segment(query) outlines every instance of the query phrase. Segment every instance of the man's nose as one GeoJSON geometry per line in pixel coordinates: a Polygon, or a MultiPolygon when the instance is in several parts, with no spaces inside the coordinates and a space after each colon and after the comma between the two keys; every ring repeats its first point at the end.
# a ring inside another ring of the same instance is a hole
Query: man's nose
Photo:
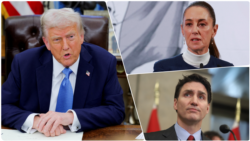
{"type": "Polygon", "coordinates": [[[69,45],[68,44],[67,39],[63,39],[63,50],[68,50],[69,49],[69,45]]]}
{"type": "Polygon", "coordinates": [[[198,98],[195,96],[193,96],[191,100],[191,105],[196,106],[198,105],[198,98]]]}

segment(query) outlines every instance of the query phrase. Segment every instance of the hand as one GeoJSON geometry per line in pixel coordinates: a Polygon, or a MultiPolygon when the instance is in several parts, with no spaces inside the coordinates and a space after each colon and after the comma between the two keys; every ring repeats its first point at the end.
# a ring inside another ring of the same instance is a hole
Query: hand
{"type": "Polygon", "coordinates": [[[62,127],[62,125],[66,126],[72,124],[74,116],[72,112],[68,113],[62,113],[50,111],[48,113],[44,114],[40,114],[40,120],[39,118],[37,125],[36,123],[36,127],[39,132],[46,133],[48,132],[53,135],[60,124],[62,127]]]}
{"type": "MultiPolygon", "coordinates": [[[[66,131],[63,127],[64,126],[60,125],[56,128],[55,132],[49,133],[51,132],[40,132],[42,133],[46,136],[49,137],[49,136],[53,137],[54,136],[58,136],[67,132],[66,131]]],[[[36,128],[36,124],[37,126],[39,119],[40,121],[40,116],[35,116],[33,126],[33,128],[39,130],[36,128]]],[[[41,114],[42,117],[44,114],[41,114]]]]}
{"type": "Polygon", "coordinates": [[[44,132],[43,134],[48,137],[49,137],[52,136],[50,137],[58,136],[67,132],[66,131],[63,127],[64,126],[60,125],[55,129],[55,132],[44,132]]]}

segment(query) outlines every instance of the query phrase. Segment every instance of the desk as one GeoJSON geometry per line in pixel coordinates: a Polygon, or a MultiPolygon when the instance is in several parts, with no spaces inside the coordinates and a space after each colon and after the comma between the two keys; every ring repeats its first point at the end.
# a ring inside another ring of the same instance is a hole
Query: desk
{"type": "MultiPolygon", "coordinates": [[[[135,139],[142,131],[140,125],[115,125],[117,126],[112,126],[98,129],[85,132],[82,139],[85,140],[135,140],[135,139]]],[[[5,129],[12,129],[4,126],[3,126],[0,128],[5,129]]]]}

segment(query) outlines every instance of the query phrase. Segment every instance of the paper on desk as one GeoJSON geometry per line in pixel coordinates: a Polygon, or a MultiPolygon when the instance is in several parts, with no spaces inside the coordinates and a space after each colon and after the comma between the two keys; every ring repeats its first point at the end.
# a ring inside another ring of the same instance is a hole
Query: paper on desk
{"type": "Polygon", "coordinates": [[[4,140],[82,140],[83,134],[83,132],[75,133],[73,133],[68,130],[67,131],[65,134],[62,134],[58,136],[52,137],[47,137],[43,134],[39,132],[33,133],[34,134],[21,133],[21,132],[17,130],[1,129],[2,133],[1,136],[3,141],[4,140]]]}
{"type": "Polygon", "coordinates": [[[144,135],[143,132],[139,134],[136,138],[136,139],[140,139],[138,140],[143,139],[144,139],[144,135]]]}

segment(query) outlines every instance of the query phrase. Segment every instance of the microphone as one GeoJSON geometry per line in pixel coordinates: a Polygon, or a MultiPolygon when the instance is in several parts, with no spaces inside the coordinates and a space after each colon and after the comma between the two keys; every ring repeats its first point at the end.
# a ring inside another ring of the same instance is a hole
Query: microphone
{"type": "Polygon", "coordinates": [[[203,68],[203,63],[201,63],[200,66],[200,68],[203,68]]]}
{"type": "Polygon", "coordinates": [[[231,130],[230,129],[226,124],[220,126],[220,131],[223,133],[228,133],[230,131],[233,135],[235,140],[237,140],[235,135],[233,131],[231,130]]]}
{"type": "Polygon", "coordinates": [[[230,131],[229,127],[225,124],[220,126],[220,131],[223,133],[228,133],[230,131]]]}

